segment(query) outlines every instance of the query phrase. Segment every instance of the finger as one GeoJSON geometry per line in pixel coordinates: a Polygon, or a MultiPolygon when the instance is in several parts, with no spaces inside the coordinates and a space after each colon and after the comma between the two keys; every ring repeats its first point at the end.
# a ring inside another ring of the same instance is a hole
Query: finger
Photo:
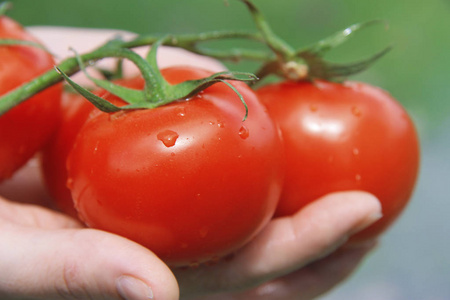
{"type": "Polygon", "coordinates": [[[26,204],[14,202],[8,200],[0,196],[0,224],[5,224],[10,223],[19,226],[33,227],[45,229],[83,228],[85,227],[78,221],[64,214],[43,207],[38,205],[26,204]]]}
{"type": "Polygon", "coordinates": [[[314,262],[295,272],[268,282],[248,291],[232,294],[222,294],[200,298],[196,300],[248,300],[253,299],[264,300],[268,299],[287,300],[293,299],[300,300],[306,300],[313,299],[327,292],[347,278],[357,267],[370,251],[374,250],[375,242],[352,248],[342,248],[321,260],[314,262]]]}
{"type": "Polygon", "coordinates": [[[362,192],[342,192],[328,195],[309,205],[293,216],[273,220],[254,240],[238,252],[231,260],[212,266],[204,266],[200,268],[191,270],[175,270],[181,288],[181,292],[187,295],[196,294],[202,290],[217,291],[226,291],[234,288],[239,289],[245,289],[256,286],[273,279],[294,272],[311,262],[327,255],[347,240],[350,235],[373,223],[381,217],[381,207],[379,201],[372,195],[362,192]]]}
{"type": "Polygon", "coordinates": [[[0,232],[0,243],[9,247],[0,247],[0,270],[0,299],[44,299],[48,300],[59,299],[126,299],[130,300],[147,299],[178,299],[178,287],[175,279],[167,266],[148,250],[126,239],[110,234],[92,229],[62,230],[54,231],[10,226],[0,232]]]}
{"type": "Polygon", "coordinates": [[[299,270],[293,273],[266,283],[255,289],[238,295],[234,295],[232,299],[240,300],[249,299],[258,299],[263,300],[267,299],[288,300],[292,299],[301,300],[306,300],[313,299],[327,292],[347,278],[356,268],[367,254],[374,248],[374,243],[356,248],[346,248],[340,249],[334,253],[299,270]]]}

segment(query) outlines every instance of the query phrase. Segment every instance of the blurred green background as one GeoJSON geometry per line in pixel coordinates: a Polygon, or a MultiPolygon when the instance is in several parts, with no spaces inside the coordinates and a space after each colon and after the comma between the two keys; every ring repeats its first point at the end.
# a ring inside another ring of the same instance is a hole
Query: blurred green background
{"type": "MultiPolygon", "coordinates": [[[[390,44],[394,44],[394,49],[367,71],[351,78],[368,82],[390,91],[410,112],[417,125],[422,143],[422,168],[417,188],[410,205],[399,221],[383,238],[378,248],[349,280],[322,298],[328,300],[348,299],[369,300],[439,300],[450,299],[450,239],[449,204],[450,168],[449,152],[450,148],[450,75],[450,0],[254,0],[279,35],[296,47],[306,46],[354,23],[377,19],[389,21],[389,31],[378,25],[362,32],[327,56],[331,61],[342,62],[357,60],[368,56],[390,44]]],[[[163,0],[79,0],[75,1],[55,0],[13,0],[14,8],[10,15],[25,25],[52,25],[122,29],[142,33],[194,33],[204,31],[232,29],[255,30],[254,26],[243,4],[233,0],[191,0],[187,1],[163,0]]],[[[255,64],[247,63],[240,65],[227,64],[230,69],[254,71],[255,64]]]]}

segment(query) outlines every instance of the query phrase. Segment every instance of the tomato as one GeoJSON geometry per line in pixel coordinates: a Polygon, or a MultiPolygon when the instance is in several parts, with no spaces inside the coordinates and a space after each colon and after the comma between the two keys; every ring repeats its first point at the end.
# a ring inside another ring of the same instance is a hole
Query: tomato
{"type": "MultiPolygon", "coordinates": [[[[68,159],[68,185],[80,216],[89,226],[122,235],[147,247],[158,255],[171,266],[178,266],[201,263],[219,258],[232,252],[247,243],[272,217],[281,192],[283,169],[282,160],[283,150],[278,130],[253,91],[243,83],[233,82],[246,101],[249,111],[249,118],[242,123],[245,110],[237,95],[223,83],[215,84],[188,101],[182,100],[153,109],[103,114],[88,119],[80,131],[68,159]]],[[[163,70],[163,75],[172,84],[187,80],[209,76],[211,72],[189,67],[174,67],[163,70]]]]}
{"type": "Polygon", "coordinates": [[[383,217],[373,225],[352,237],[352,242],[359,242],[375,238],[393,222],[405,207],[410,198],[417,178],[419,163],[419,142],[413,122],[401,105],[386,92],[380,89],[364,83],[352,82],[341,84],[322,81],[312,82],[281,82],[262,87],[256,92],[268,109],[271,116],[280,126],[285,146],[286,160],[286,174],[284,187],[276,213],[277,217],[293,214],[309,203],[328,193],[349,190],[363,190],[371,193],[378,197],[382,205],[383,217]]]}
{"type": "Polygon", "coordinates": [[[41,160],[41,167],[44,181],[51,197],[54,201],[57,207],[63,212],[73,217],[77,217],[77,213],[74,207],[72,197],[69,190],[66,185],[67,177],[66,161],[75,141],[78,132],[92,111],[95,107],[81,95],[77,93],[68,93],[63,93],[61,119],[61,123],[58,129],[44,148],[40,156],[41,160]]]}
{"type": "MultiPolygon", "coordinates": [[[[41,168],[44,181],[48,191],[56,206],[63,212],[73,217],[77,218],[78,214],[74,206],[71,193],[66,184],[68,176],[66,165],[67,157],[72,149],[79,131],[89,117],[93,114],[96,109],[91,103],[78,93],[64,92],[62,99],[61,120],[60,125],[41,152],[41,168]]],[[[142,85],[142,80],[129,79],[125,81],[118,81],[115,83],[130,87],[138,87],[142,85]]],[[[98,96],[103,97],[107,93],[104,89],[100,89],[93,92],[98,96]]]]}
{"type": "MultiPolygon", "coordinates": [[[[59,84],[37,94],[25,102],[15,107],[0,117],[0,181],[9,178],[18,169],[22,166],[43,146],[57,126],[60,107],[61,88],[59,84]]],[[[0,96],[54,67],[54,63],[52,56],[44,50],[33,46],[0,46],[0,96]]],[[[19,24],[5,16],[0,16],[0,39],[13,39],[37,42],[34,38],[23,29],[19,24]]]]}

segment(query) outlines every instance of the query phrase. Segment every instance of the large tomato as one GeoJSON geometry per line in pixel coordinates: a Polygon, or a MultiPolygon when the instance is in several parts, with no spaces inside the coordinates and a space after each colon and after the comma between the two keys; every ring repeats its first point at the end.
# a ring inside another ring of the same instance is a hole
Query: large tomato
{"type": "MultiPolygon", "coordinates": [[[[37,152],[49,138],[58,123],[60,104],[61,86],[57,85],[35,95],[25,102],[12,109],[0,117],[0,181],[8,178],[37,152]]],[[[54,63],[52,56],[44,50],[34,46],[0,46],[0,96],[54,67],[54,63]]],[[[34,38],[27,33],[22,26],[5,16],[0,16],[0,39],[13,39],[37,42],[34,38]]]]}
{"type": "MultiPolygon", "coordinates": [[[[199,263],[222,257],[245,244],[271,219],[281,192],[282,178],[282,147],[278,130],[253,91],[243,83],[232,82],[244,97],[249,109],[249,118],[243,123],[244,108],[236,94],[223,83],[215,84],[188,101],[182,100],[154,109],[108,114],[103,113],[89,119],[81,129],[68,159],[68,184],[80,216],[89,226],[108,231],[127,237],[151,249],[170,265],[175,266],[199,263]]],[[[209,76],[210,72],[188,67],[163,69],[163,75],[172,84],[187,80],[209,76]]]]}
{"type": "Polygon", "coordinates": [[[281,82],[262,87],[257,92],[272,117],[280,126],[284,141],[286,157],[286,174],[284,187],[276,216],[291,215],[309,203],[330,192],[349,190],[365,190],[377,196],[381,202],[384,216],[372,226],[352,237],[353,243],[374,238],[387,228],[397,217],[407,204],[413,190],[418,172],[419,160],[419,150],[418,139],[414,125],[407,113],[389,94],[382,90],[364,83],[350,82],[343,84],[322,81],[312,82],[281,82]]]}

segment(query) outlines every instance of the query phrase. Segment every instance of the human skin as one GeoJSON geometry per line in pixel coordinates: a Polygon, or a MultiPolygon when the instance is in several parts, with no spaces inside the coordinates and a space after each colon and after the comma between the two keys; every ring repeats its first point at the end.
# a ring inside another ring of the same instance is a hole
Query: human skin
{"type": "MultiPolygon", "coordinates": [[[[149,250],[125,238],[98,230],[86,228],[78,221],[51,209],[51,203],[42,184],[37,163],[33,159],[11,179],[0,185],[0,244],[5,246],[0,247],[0,298],[19,299],[180,299],[224,300],[229,299],[311,299],[328,291],[347,278],[374,246],[375,241],[358,246],[342,247],[351,235],[368,226],[381,217],[381,207],[379,201],[368,193],[352,191],[329,194],[312,203],[293,216],[274,219],[250,243],[230,257],[214,265],[183,269],[171,269],[149,250]]],[[[86,45],[93,46],[113,36],[116,32],[107,30],[89,30],[41,27],[30,30],[61,58],[72,54],[67,50],[69,45],[81,53],[87,51],[86,45]]],[[[223,69],[221,64],[213,60],[195,56],[184,51],[163,48],[160,52],[160,67],[188,62],[216,71],[223,69]]],[[[79,83],[86,82],[81,74],[73,77],[79,83]]],[[[135,70],[131,67],[126,67],[126,76],[131,76],[135,70]]]]}

